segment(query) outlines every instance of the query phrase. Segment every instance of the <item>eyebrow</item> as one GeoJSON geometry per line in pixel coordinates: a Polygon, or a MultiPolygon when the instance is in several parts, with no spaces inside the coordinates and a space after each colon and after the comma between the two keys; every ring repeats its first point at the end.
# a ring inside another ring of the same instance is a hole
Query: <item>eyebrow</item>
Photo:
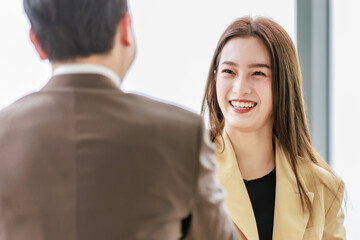
{"type": "Polygon", "coordinates": [[[230,61],[224,61],[220,64],[223,65],[227,65],[236,67],[239,65],[237,63],[230,61]]]}
{"type": "MultiPolygon", "coordinates": [[[[249,65],[248,66],[248,67],[253,68],[266,68],[271,69],[271,68],[268,64],[260,63],[254,63],[249,65]]],[[[238,65],[238,64],[232,61],[225,61],[220,64],[222,65],[227,65],[237,67],[238,65]]]]}
{"type": "Polygon", "coordinates": [[[259,67],[262,68],[266,68],[271,69],[271,67],[269,65],[261,63],[253,63],[255,64],[250,64],[249,67],[251,68],[255,68],[259,67]]]}

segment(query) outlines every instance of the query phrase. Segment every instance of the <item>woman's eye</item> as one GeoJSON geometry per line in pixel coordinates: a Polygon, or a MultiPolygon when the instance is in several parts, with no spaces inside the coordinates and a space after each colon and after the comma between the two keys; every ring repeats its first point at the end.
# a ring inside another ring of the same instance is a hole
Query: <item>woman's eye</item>
{"type": "Polygon", "coordinates": [[[224,69],[222,72],[224,73],[233,74],[234,72],[228,69],[224,69]]]}
{"type": "Polygon", "coordinates": [[[253,75],[258,76],[265,76],[265,74],[263,72],[257,71],[253,73],[253,75]]]}

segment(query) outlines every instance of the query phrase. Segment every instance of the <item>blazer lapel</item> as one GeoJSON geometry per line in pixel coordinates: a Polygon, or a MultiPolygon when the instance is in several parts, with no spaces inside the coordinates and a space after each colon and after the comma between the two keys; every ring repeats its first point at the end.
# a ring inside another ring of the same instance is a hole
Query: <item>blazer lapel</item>
{"type": "Polygon", "coordinates": [[[225,203],[235,224],[245,237],[252,240],[259,240],[258,235],[256,222],[251,203],[247,190],[237,164],[237,160],[230,141],[225,131],[224,130],[223,136],[225,147],[224,149],[221,138],[218,138],[218,142],[216,145],[216,158],[218,163],[217,174],[219,180],[221,184],[227,191],[227,198],[225,203]]]}
{"type": "MultiPolygon", "coordinates": [[[[277,143],[275,138],[276,154],[276,190],[273,235],[273,239],[285,239],[298,240],[302,239],[309,219],[309,213],[305,206],[303,211],[299,192],[297,188],[296,179],[289,162],[283,151],[277,143]]],[[[312,204],[314,193],[307,191],[307,190],[305,185],[303,185],[308,196],[312,204]]],[[[302,179],[299,180],[303,182],[302,179]]]]}

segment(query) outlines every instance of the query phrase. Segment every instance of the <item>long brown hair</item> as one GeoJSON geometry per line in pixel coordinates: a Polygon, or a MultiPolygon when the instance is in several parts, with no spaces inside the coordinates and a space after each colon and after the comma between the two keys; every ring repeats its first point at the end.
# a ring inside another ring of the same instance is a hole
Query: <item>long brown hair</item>
{"type": "Polygon", "coordinates": [[[305,205],[311,213],[312,208],[310,200],[305,191],[304,185],[299,179],[299,175],[297,165],[300,161],[311,161],[317,164],[317,153],[313,149],[307,124],[302,93],[302,82],[299,61],[295,47],[291,39],[287,33],[280,25],[269,19],[264,17],[253,19],[248,17],[244,17],[233,22],[225,31],[222,35],[219,41],[214,54],[208,74],[205,93],[203,99],[201,111],[203,115],[207,110],[209,115],[211,141],[215,141],[218,136],[222,133],[224,126],[224,117],[222,113],[217,99],[215,75],[218,67],[221,53],[226,43],[232,38],[253,36],[261,40],[266,47],[270,55],[271,60],[272,80],[273,112],[273,133],[277,138],[280,145],[286,154],[290,163],[296,179],[303,209],[305,205]]]}

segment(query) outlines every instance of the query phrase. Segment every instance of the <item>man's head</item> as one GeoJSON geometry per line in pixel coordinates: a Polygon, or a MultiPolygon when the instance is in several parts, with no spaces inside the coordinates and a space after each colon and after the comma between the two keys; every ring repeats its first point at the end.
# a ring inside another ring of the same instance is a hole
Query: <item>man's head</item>
{"type": "Polygon", "coordinates": [[[130,25],[130,18],[128,12],[127,0],[24,0],[24,8],[31,24],[31,30],[30,34],[31,38],[42,58],[47,58],[53,63],[71,61],[80,58],[86,58],[93,55],[102,55],[109,54],[117,44],[116,40],[121,42],[122,47],[133,47],[134,42],[130,25]]]}

